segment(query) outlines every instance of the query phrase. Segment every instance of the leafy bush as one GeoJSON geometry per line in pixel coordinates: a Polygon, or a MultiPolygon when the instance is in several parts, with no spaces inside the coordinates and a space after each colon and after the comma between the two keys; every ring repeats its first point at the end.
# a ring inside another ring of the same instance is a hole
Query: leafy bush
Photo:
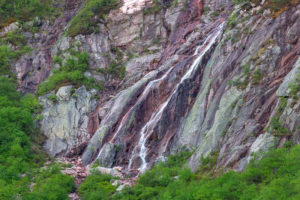
{"type": "Polygon", "coordinates": [[[53,103],[57,102],[57,96],[54,94],[52,94],[47,97],[47,98],[53,102],[53,103]]]}
{"type": "Polygon", "coordinates": [[[73,37],[79,34],[89,34],[95,31],[97,27],[97,22],[98,24],[97,18],[103,18],[105,14],[109,13],[110,10],[114,8],[119,4],[119,0],[90,0],[85,2],[84,6],[75,17],[71,20],[71,24],[67,32],[69,36],[73,37]]]}
{"type": "Polygon", "coordinates": [[[89,176],[88,177],[80,186],[78,192],[80,196],[81,196],[83,200],[101,200],[110,199],[110,196],[116,191],[116,187],[111,185],[110,182],[113,178],[109,175],[102,174],[98,172],[95,172],[89,176]]]}
{"type": "Polygon", "coordinates": [[[33,192],[32,193],[28,195],[28,200],[38,200],[42,199],[45,200],[64,199],[68,199],[68,194],[72,192],[75,189],[74,178],[67,175],[63,175],[60,171],[61,169],[58,165],[54,165],[39,172],[37,176],[34,180],[35,180],[35,184],[33,188],[33,192]]]}
{"type": "MultiPolygon", "coordinates": [[[[103,89],[103,87],[102,83],[96,83],[94,79],[88,78],[84,76],[84,72],[89,68],[89,58],[87,52],[77,53],[77,51],[74,55],[75,57],[67,59],[66,63],[58,69],[53,71],[53,75],[48,78],[48,81],[44,82],[40,85],[37,93],[40,95],[46,94],[46,93],[63,85],[66,84],[80,85],[83,84],[89,88],[94,87],[95,87],[99,89],[103,89]]],[[[58,59],[57,57],[56,60],[58,59]]]]}
{"type": "Polygon", "coordinates": [[[252,0],[232,0],[233,3],[237,5],[239,4],[246,3],[250,2],[252,0]]]}
{"type": "Polygon", "coordinates": [[[122,64],[124,63],[117,63],[117,62],[113,60],[110,65],[110,67],[105,69],[100,68],[99,67],[97,71],[107,75],[112,75],[117,77],[121,79],[123,79],[125,77],[126,73],[126,69],[125,65],[122,64]]]}
{"type": "Polygon", "coordinates": [[[300,72],[297,72],[295,81],[291,82],[289,85],[289,91],[290,89],[289,93],[295,100],[299,97],[300,87],[300,72]]]}
{"type": "MultiPolygon", "coordinates": [[[[189,169],[184,168],[184,164],[189,154],[183,154],[175,156],[171,156],[166,163],[159,163],[140,177],[136,185],[131,188],[127,187],[120,192],[115,192],[112,196],[111,193],[115,190],[104,190],[111,187],[105,185],[110,182],[110,178],[105,179],[102,175],[91,175],[80,187],[79,191],[84,199],[103,199],[126,200],[139,200],[143,199],[152,200],[207,200],[280,200],[284,199],[291,200],[300,199],[300,145],[289,148],[287,147],[271,151],[265,154],[261,160],[257,159],[253,159],[245,171],[241,173],[239,172],[230,171],[215,178],[211,176],[204,176],[192,173],[189,169]]],[[[217,153],[211,156],[214,158],[217,153]]],[[[200,174],[204,171],[200,169],[200,174]]]]}
{"type": "Polygon", "coordinates": [[[1,0],[0,3],[0,29],[5,26],[9,25],[9,23],[10,23],[17,20],[25,21],[29,20],[33,17],[38,16],[43,16],[52,12],[53,12],[52,1],[50,0],[1,0]]]}
{"type": "Polygon", "coordinates": [[[12,51],[10,47],[5,45],[6,46],[0,46],[0,75],[7,74],[10,70],[10,60],[16,57],[16,53],[12,51]]]}
{"type": "Polygon", "coordinates": [[[31,114],[31,110],[29,109],[23,104],[24,102],[19,92],[17,92],[14,84],[11,80],[6,77],[2,76],[0,79],[0,180],[9,181],[18,179],[19,173],[24,173],[28,168],[28,163],[26,162],[30,157],[30,144],[29,139],[32,132],[33,127],[33,119],[31,114]]]}
{"type": "Polygon", "coordinates": [[[27,43],[26,39],[25,39],[24,35],[21,34],[17,32],[8,32],[8,34],[4,37],[0,37],[0,75],[4,75],[11,74],[10,64],[11,60],[19,58],[22,54],[23,54],[28,52],[32,50],[26,45],[27,43]],[[9,46],[13,45],[16,49],[17,50],[14,50],[9,46]]]}
{"type": "Polygon", "coordinates": [[[36,140],[40,140],[40,138],[34,139],[39,133],[34,127],[33,118],[32,114],[37,114],[40,110],[37,99],[32,95],[28,95],[22,96],[21,93],[17,92],[14,81],[5,76],[0,76],[0,199],[7,200],[22,199],[26,200],[55,199],[68,199],[66,195],[74,189],[74,179],[66,175],[62,175],[58,166],[54,166],[41,171],[36,169],[42,165],[46,158],[46,156],[38,150],[38,145],[32,142],[36,140]],[[30,184],[34,182],[33,192],[30,194],[30,184]]]}

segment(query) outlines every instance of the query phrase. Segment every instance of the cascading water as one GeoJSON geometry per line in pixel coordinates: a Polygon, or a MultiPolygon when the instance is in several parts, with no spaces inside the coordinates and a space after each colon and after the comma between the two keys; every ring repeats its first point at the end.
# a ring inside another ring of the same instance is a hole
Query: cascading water
{"type": "MultiPolygon", "coordinates": [[[[130,170],[137,170],[142,173],[159,157],[161,157],[166,150],[169,142],[176,131],[176,128],[184,116],[184,112],[188,111],[189,107],[185,102],[193,99],[198,90],[198,86],[197,82],[201,75],[199,64],[203,61],[203,57],[211,50],[222,30],[224,22],[216,28],[194,52],[195,59],[192,64],[188,64],[191,59],[187,58],[174,65],[165,65],[172,66],[167,69],[162,66],[162,72],[165,71],[162,76],[153,80],[148,83],[140,94],[137,94],[136,99],[131,100],[133,103],[120,119],[115,122],[120,121],[115,130],[109,133],[110,130],[104,125],[98,135],[95,135],[90,145],[98,144],[97,141],[102,138],[101,134],[107,134],[100,148],[99,146],[97,159],[110,160],[112,156],[116,156],[112,165],[126,166],[130,170]],[[115,151],[113,146],[119,146],[122,150],[115,151]],[[173,112],[176,108],[178,110],[173,112]]],[[[84,157],[91,158],[93,151],[86,150],[84,157]]],[[[157,71],[155,77],[160,73],[157,71]]]]}
{"type": "MultiPolygon", "coordinates": [[[[142,162],[142,163],[138,169],[140,173],[143,173],[147,168],[148,163],[146,162],[147,150],[146,143],[150,135],[150,131],[152,130],[154,126],[161,118],[163,112],[166,107],[175,93],[176,93],[180,85],[181,84],[187,79],[193,75],[206,52],[209,50],[216,41],[216,40],[222,31],[224,25],[224,21],[222,24],[220,24],[216,31],[215,31],[210,35],[208,36],[201,46],[197,47],[195,51],[194,56],[198,55],[196,59],[185,74],[181,79],[179,83],[176,86],[174,91],[170,96],[160,107],[156,113],[153,113],[150,119],[144,126],[141,130],[140,133],[140,139],[138,143],[138,147],[140,147],[139,156],[142,162]],[[199,53],[200,50],[200,55],[199,53]]],[[[162,77],[149,83],[144,93],[151,88],[152,85],[166,78],[169,73],[170,73],[171,69],[170,68],[166,74],[162,77]]],[[[137,146],[136,146],[133,151],[129,162],[128,169],[131,169],[135,151],[136,151],[137,146]]]]}
{"type": "MultiPolygon", "coordinates": [[[[141,99],[150,91],[151,87],[152,87],[157,83],[165,79],[172,70],[172,68],[170,68],[161,78],[151,81],[147,86],[143,92],[141,96],[138,101],[138,103],[140,99],[141,99]]],[[[111,142],[113,142],[122,128],[122,127],[125,122],[127,118],[127,114],[122,118],[122,119],[121,123],[120,123],[115,135],[114,136],[111,140],[111,142]]],[[[131,107],[131,108],[127,113],[130,113],[132,111],[133,107],[131,107]]],[[[129,165],[130,167],[130,164],[129,165]]]]}

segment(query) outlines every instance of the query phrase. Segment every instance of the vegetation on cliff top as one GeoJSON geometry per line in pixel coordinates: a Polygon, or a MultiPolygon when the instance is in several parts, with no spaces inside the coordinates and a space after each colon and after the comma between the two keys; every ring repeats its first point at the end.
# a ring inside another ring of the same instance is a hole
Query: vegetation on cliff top
{"type": "Polygon", "coordinates": [[[51,0],[1,0],[0,3],[0,29],[5,26],[6,26],[15,21],[27,21],[34,17],[38,16],[41,17],[49,14],[54,12],[54,8],[52,6],[53,1],[51,0]]]}
{"type": "Polygon", "coordinates": [[[110,10],[114,8],[119,4],[119,0],[89,0],[84,3],[83,7],[78,13],[72,20],[69,28],[66,34],[72,37],[73,37],[79,34],[89,34],[97,31],[97,24],[99,23],[99,19],[101,19],[105,18],[105,15],[109,13],[110,10]]]}

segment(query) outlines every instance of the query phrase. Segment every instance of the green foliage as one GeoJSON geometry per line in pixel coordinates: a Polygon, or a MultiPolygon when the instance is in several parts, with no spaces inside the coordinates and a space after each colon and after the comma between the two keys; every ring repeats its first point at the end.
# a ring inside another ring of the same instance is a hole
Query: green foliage
{"type": "MultiPolygon", "coordinates": [[[[92,88],[93,87],[99,89],[104,89],[102,83],[97,83],[94,79],[88,78],[84,76],[84,72],[89,69],[89,58],[87,53],[85,52],[77,53],[79,52],[74,52],[74,57],[67,59],[65,64],[63,65],[58,69],[53,71],[53,75],[48,78],[48,81],[44,82],[40,85],[37,94],[41,95],[45,94],[50,91],[58,88],[63,85],[69,84],[78,85],[84,85],[88,88],[92,88]]],[[[55,58],[55,60],[60,60],[59,58],[55,58]]]]}
{"type": "Polygon", "coordinates": [[[36,16],[40,16],[40,17],[50,13],[53,12],[52,1],[50,0],[1,0],[0,3],[0,29],[5,26],[14,21],[19,20],[23,21],[27,21],[36,16]]]}
{"type": "Polygon", "coordinates": [[[82,197],[82,200],[104,200],[109,199],[112,194],[116,191],[116,187],[111,185],[110,182],[113,178],[109,175],[102,174],[98,172],[94,172],[81,184],[78,190],[79,195],[82,197]]]}
{"type": "Polygon", "coordinates": [[[56,64],[62,65],[63,63],[63,59],[62,58],[58,56],[54,56],[53,59],[53,63],[56,64]]]}
{"type": "Polygon", "coordinates": [[[0,46],[0,75],[7,74],[10,70],[10,60],[16,57],[15,51],[14,53],[9,46],[0,46]]]}
{"type": "Polygon", "coordinates": [[[12,31],[8,32],[5,36],[4,38],[3,36],[1,43],[7,44],[8,43],[9,43],[15,46],[23,46],[27,44],[25,36],[18,32],[13,32],[12,31]]]}
{"type": "Polygon", "coordinates": [[[250,2],[250,0],[232,0],[233,3],[237,5],[240,4],[250,2]]]}
{"type": "Polygon", "coordinates": [[[298,0],[268,0],[267,3],[268,6],[271,10],[276,12],[279,11],[284,8],[287,7],[300,3],[299,2],[298,0]]]}
{"type": "Polygon", "coordinates": [[[163,7],[163,4],[158,0],[153,0],[153,4],[152,7],[144,8],[143,10],[143,14],[145,15],[150,14],[159,13],[163,7]]]}
{"type": "Polygon", "coordinates": [[[24,103],[30,101],[29,99],[25,100],[21,97],[20,93],[16,91],[16,88],[13,82],[6,77],[2,76],[0,78],[0,180],[9,181],[13,180],[17,180],[19,173],[24,173],[28,169],[28,165],[27,161],[30,157],[30,141],[29,143],[30,135],[33,130],[33,119],[31,113],[32,110],[28,109],[27,105],[24,105],[24,103]]]}
{"type": "Polygon", "coordinates": [[[206,15],[211,11],[211,10],[209,6],[205,6],[203,9],[203,14],[206,15]]]}
{"type": "Polygon", "coordinates": [[[37,200],[41,200],[41,199],[45,200],[64,199],[68,199],[68,194],[70,193],[75,189],[74,178],[67,175],[64,175],[60,172],[61,168],[57,165],[53,165],[43,170],[39,171],[37,177],[34,178],[35,184],[33,188],[33,192],[29,194],[27,198],[24,199],[37,200]]]}
{"type": "Polygon", "coordinates": [[[237,24],[237,15],[238,17],[237,12],[232,13],[234,14],[230,14],[232,15],[228,18],[227,23],[230,28],[234,28],[237,24]]]}
{"type": "Polygon", "coordinates": [[[120,192],[115,192],[115,188],[108,185],[112,178],[106,175],[96,174],[91,175],[80,187],[79,192],[83,199],[102,199],[125,200],[140,200],[144,199],[151,200],[217,200],[283,200],[281,199],[294,200],[299,199],[300,195],[300,146],[289,147],[287,144],[286,147],[266,153],[262,159],[253,159],[245,171],[241,173],[232,171],[225,173],[218,177],[206,176],[201,175],[207,170],[211,168],[216,163],[217,153],[212,154],[209,158],[203,160],[204,170],[200,170],[198,175],[183,167],[186,160],[191,153],[183,152],[176,156],[171,156],[166,163],[159,163],[140,177],[136,185],[131,188],[128,187],[120,192]]]}
{"type": "Polygon", "coordinates": [[[52,94],[47,97],[47,98],[53,102],[54,103],[58,102],[57,101],[57,96],[54,94],[52,94]]]}
{"type": "Polygon", "coordinates": [[[268,131],[277,136],[281,136],[290,135],[290,131],[285,127],[283,125],[282,121],[280,119],[281,115],[283,112],[287,104],[287,99],[283,97],[282,96],[279,100],[280,102],[278,107],[276,111],[276,114],[271,118],[269,127],[267,128],[267,132],[268,131]]]}
{"type": "Polygon", "coordinates": [[[33,95],[29,95],[22,96],[21,93],[17,92],[15,82],[5,76],[0,76],[0,199],[7,200],[22,199],[26,200],[55,199],[68,199],[67,195],[74,189],[74,179],[66,175],[62,175],[58,166],[51,166],[45,169],[36,171],[36,169],[40,167],[46,157],[38,148],[38,145],[33,143],[37,140],[42,143],[41,138],[37,138],[38,131],[34,128],[33,115],[39,113],[41,108],[38,104],[37,100],[33,95]],[[30,192],[30,184],[34,182],[33,192],[30,192]]]}
{"type": "Polygon", "coordinates": [[[284,148],[272,151],[268,153],[260,160],[256,159],[252,161],[245,171],[241,173],[232,171],[227,172],[216,178],[208,176],[200,176],[196,176],[190,170],[183,168],[178,165],[159,164],[152,169],[141,176],[137,184],[132,188],[126,188],[119,193],[116,193],[108,199],[129,200],[139,200],[143,199],[152,200],[174,200],[239,200],[280,200],[284,199],[293,200],[300,198],[300,146],[295,146],[290,149],[284,148]]]}
{"type": "Polygon", "coordinates": [[[289,91],[290,89],[289,93],[294,99],[298,99],[299,98],[300,86],[300,72],[299,71],[296,75],[296,78],[294,82],[293,80],[293,82],[289,84],[289,91]]]}
{"type": "Polygon", "coordinates": [[[211,17],[216,18],[214,17],[218,17],[220,15],[220,11],[218,10],[216,10],[211,13],[211,17]]]}
{"type": "Polygon", "coordinates": [[[104,18],[105,14],[109,13],[110,10],[114,8],[119,4],[119,0],[88,0],[90,1],[86,1],[83,7],[76,16],[72,19],[71,24],[67,32],[69,36],[73,37],[79,34],[89,34],[97,30],[97,24],[98,23],[97,18],[104,18]]]}
{"type": "Polygon", "coordinates": [[[31,51],[31,49],[26,45],[27,43],[25,36],[18,32],[8,32],[4,37],[0,37],[0,75],[11,75],[10,63],[13,59],[17,59],[18,58],[23,54],[31,51]],[[15,47],[17,49],[13,50],[11,47],[11,45],[15,47]]]}
{"type": "Polygon", "coordinates": [[[126,73],[126,69],[125,65],[121,62],[119,62],[119,63],[113,60],[110,65],[110,67],[105,69],[100,68],[99,67],[98,72],[100,72],[107,75],[112,75],[117,77],[121,79],[123,79],[125,77],[126,73]]]}
{"type": "Polygon", "coordinates": [[[242,66],[243,68],[243,72],[244,74],[248,74],[250,71],[250,66],[247,64],[246,64],[242,66]]]}
{"type": "Polygon", "coordinates": [[[289,130],[282,125],[282,123],[279,118],[273,117],[272,119],[271,117],[270,125],[268,131],[269,131],[275,135],[277,136],[288,135],[290,134],[289,130]]]}
{"type": "Polygon", "coordinates": [[[262,78],[263,78],[261,73],[259,69],[255,69],[253,73],[252,78],[253,79],[252,82],[254,84],[259,84],[262,78]]]}
{"type": "Polygon", "coordinates": [[[204,158],[204,156],[201,160],[201,165],[199,171],[201,174],[212,173],[215,168],[216,164],[217,164],[217,160],[219,153],[220,152],[215,152],[211,153],[211,155],[204,158]]]}

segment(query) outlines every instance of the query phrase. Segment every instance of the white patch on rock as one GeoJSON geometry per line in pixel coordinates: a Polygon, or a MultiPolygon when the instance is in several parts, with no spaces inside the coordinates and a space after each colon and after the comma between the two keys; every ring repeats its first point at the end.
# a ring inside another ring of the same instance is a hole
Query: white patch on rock
{"type": "Polygon", "coordinates": [[[147,4],[152,3],[152,0],[125,0],[122,2],[124,2],[122,7],[119,9],[125,14],[133,14],[137,12],[142,10],[147,4]]]}

